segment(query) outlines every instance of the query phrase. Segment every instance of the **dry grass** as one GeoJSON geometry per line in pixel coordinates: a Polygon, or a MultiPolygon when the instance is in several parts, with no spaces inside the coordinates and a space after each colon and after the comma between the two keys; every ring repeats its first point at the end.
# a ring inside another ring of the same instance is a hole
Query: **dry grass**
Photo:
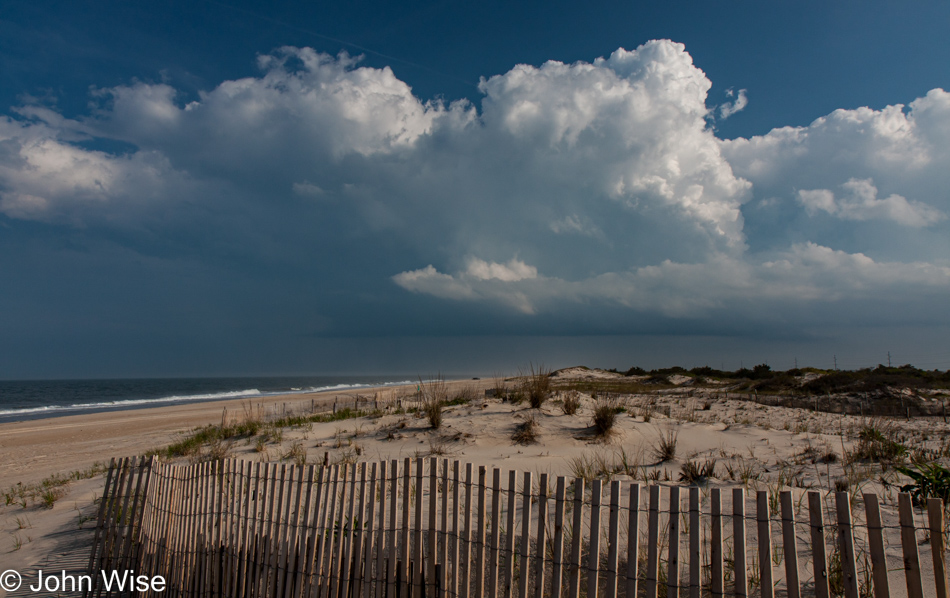
{"type": "Polygon", "coordinates": [[[539,409],[547,400],[551,394],[551,389],[550,370],[546,369],[543,364],[536,367],[531,363],[528,370],[520,372],[522,380],[522,393],[528,400],[529,404],[532,408],[539,409]]]}
{"type": "Polygon", "coordinates": [[[568,390],[561,405],[562,412],[566,415],[574,415],[580,407],[580,396],[577,390],[568,390]]]}
{"type": "Polygon", "coordinates": [[[443,419],[443,409],[448,398],[447,391],[447,387],[443,377],[439,374],[435,379],[425,382],[420,379],[419,389],[422,406],[422,412],[427,420],[431,428],[436,429],[441,427],[443,419]]]}
{"type": "Polygon", "coordinates": [[[623,402],[615,396],[608,395],[597,401],[592,418],[592,425],[597,436],[604,437],[610,435],[615,425],[618,414],[623,410],[623,402]]]}
{"type": "Polygon", "coordinates": [[[524,417],[523,421],[516,425],[515,431],[512,433],[511,438],[514,443],[524,445],[533,444],[537,442],[539,428],[536,417],[532,415],[524,417]]]}

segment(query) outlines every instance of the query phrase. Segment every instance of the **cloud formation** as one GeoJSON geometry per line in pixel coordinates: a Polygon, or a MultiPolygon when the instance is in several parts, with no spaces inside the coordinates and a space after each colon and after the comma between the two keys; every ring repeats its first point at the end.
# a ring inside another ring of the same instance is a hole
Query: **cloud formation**
{"type": "Polygon", "coordinates": [[[747,106],[746,89],[718,108],[705,105],[711,84],[681,44],[661,39],[590,62],[521,65],[481,81],[482,103],[423,101],[389,69],[362,68],[357,57],[321,55],[308,48],[283,48],[259,58],[260,75],[226,82],[183,103],[172,85],[137,83],[94,91],[95,109],[71,120],[43,106],[27,105],[0,120],[0,211],[7,221],[124,232],[157,220],[153,235],[202,252],[211,244],[220,255],[253,256],[309,276],[319,267],[326,285],[383,305],[395,295],[417,301],[421,294],[460,305],[493,304],[524,317],[586,309],[594,320],[603,306],[673,318],[766,313],[783,305],[865,299],[868,295],[920,302],[950,289],[946,253],[950,144],[950,94],[938,89],[903,106],[838,110],[806,127],[784,127],[750,139],[719,140],[708,123],[715,110],[724,119],[747,106]],[[929,249],[903,243],[901,259],[871,225],[933,236],[929,249]],[[103,141],[129,144],[128,152],[91,149],[103,141]],[[851,246],[842,248],[837,239],[846,223],[851,246]],[[813,225],[822,218],[832,222],[820,230],[813,225]]]}

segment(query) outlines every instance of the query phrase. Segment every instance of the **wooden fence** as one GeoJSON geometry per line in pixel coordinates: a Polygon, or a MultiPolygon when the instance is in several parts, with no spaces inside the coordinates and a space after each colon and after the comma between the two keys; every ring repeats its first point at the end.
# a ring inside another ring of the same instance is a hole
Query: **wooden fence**
{"type": "Polygon", "coordinates": [[[113,461],[107,476],[89,568],[92,585],[89,595],[130,594],[127,588],[107,587],[99,571],[135,571],[134,575],[163,576],[167,585],[162,593],[147,589],[136,594],[177,597],[378,598],[685,598],[732,596],[739,598],[870,597],[947,598],[944,506],[938,498],[929,500],[924,511],[916,511],[908,494],[897,494],[897,513],[873,494],[863,495],[863,509],[853,508],[850,494],[797,490],[747,492],[743,488],[644,487],[632,482],[573,479],[502,470],[442,459],[410,459],[320,467],[232,460],[184,466],[140,458],[113,461]]]}

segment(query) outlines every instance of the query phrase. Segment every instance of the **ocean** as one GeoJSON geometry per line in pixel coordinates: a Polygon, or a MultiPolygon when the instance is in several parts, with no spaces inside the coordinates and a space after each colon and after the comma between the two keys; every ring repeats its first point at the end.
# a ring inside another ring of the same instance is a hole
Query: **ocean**
{"type": "Polygon", "coordinates": [[[410,384],[419,379],[415,376],[335,376],[279,377],[121,379],[87,380],[48,380],[0,381],[0,423],[24,420],[32,420],[65,415],[144,408],[157,406],[234,398],[255,398],[267,396],[404,384],[410,384]]]}

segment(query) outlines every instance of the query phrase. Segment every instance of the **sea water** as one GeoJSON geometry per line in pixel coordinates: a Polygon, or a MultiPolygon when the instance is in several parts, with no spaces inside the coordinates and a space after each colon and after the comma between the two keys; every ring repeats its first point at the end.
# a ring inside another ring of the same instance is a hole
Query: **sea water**
{"type": "Polygon", "coordinates": [[[73,414],[132,409],[186,403],[227,399],[257,398],[282,394],[299,394],[311,392],[353,389],[414,383],[419,378],[409,375],[369,376],[256,377],[218,378],[195,378],[46,380],[0,381],[0,422],[38,419],[73,414]]]}

